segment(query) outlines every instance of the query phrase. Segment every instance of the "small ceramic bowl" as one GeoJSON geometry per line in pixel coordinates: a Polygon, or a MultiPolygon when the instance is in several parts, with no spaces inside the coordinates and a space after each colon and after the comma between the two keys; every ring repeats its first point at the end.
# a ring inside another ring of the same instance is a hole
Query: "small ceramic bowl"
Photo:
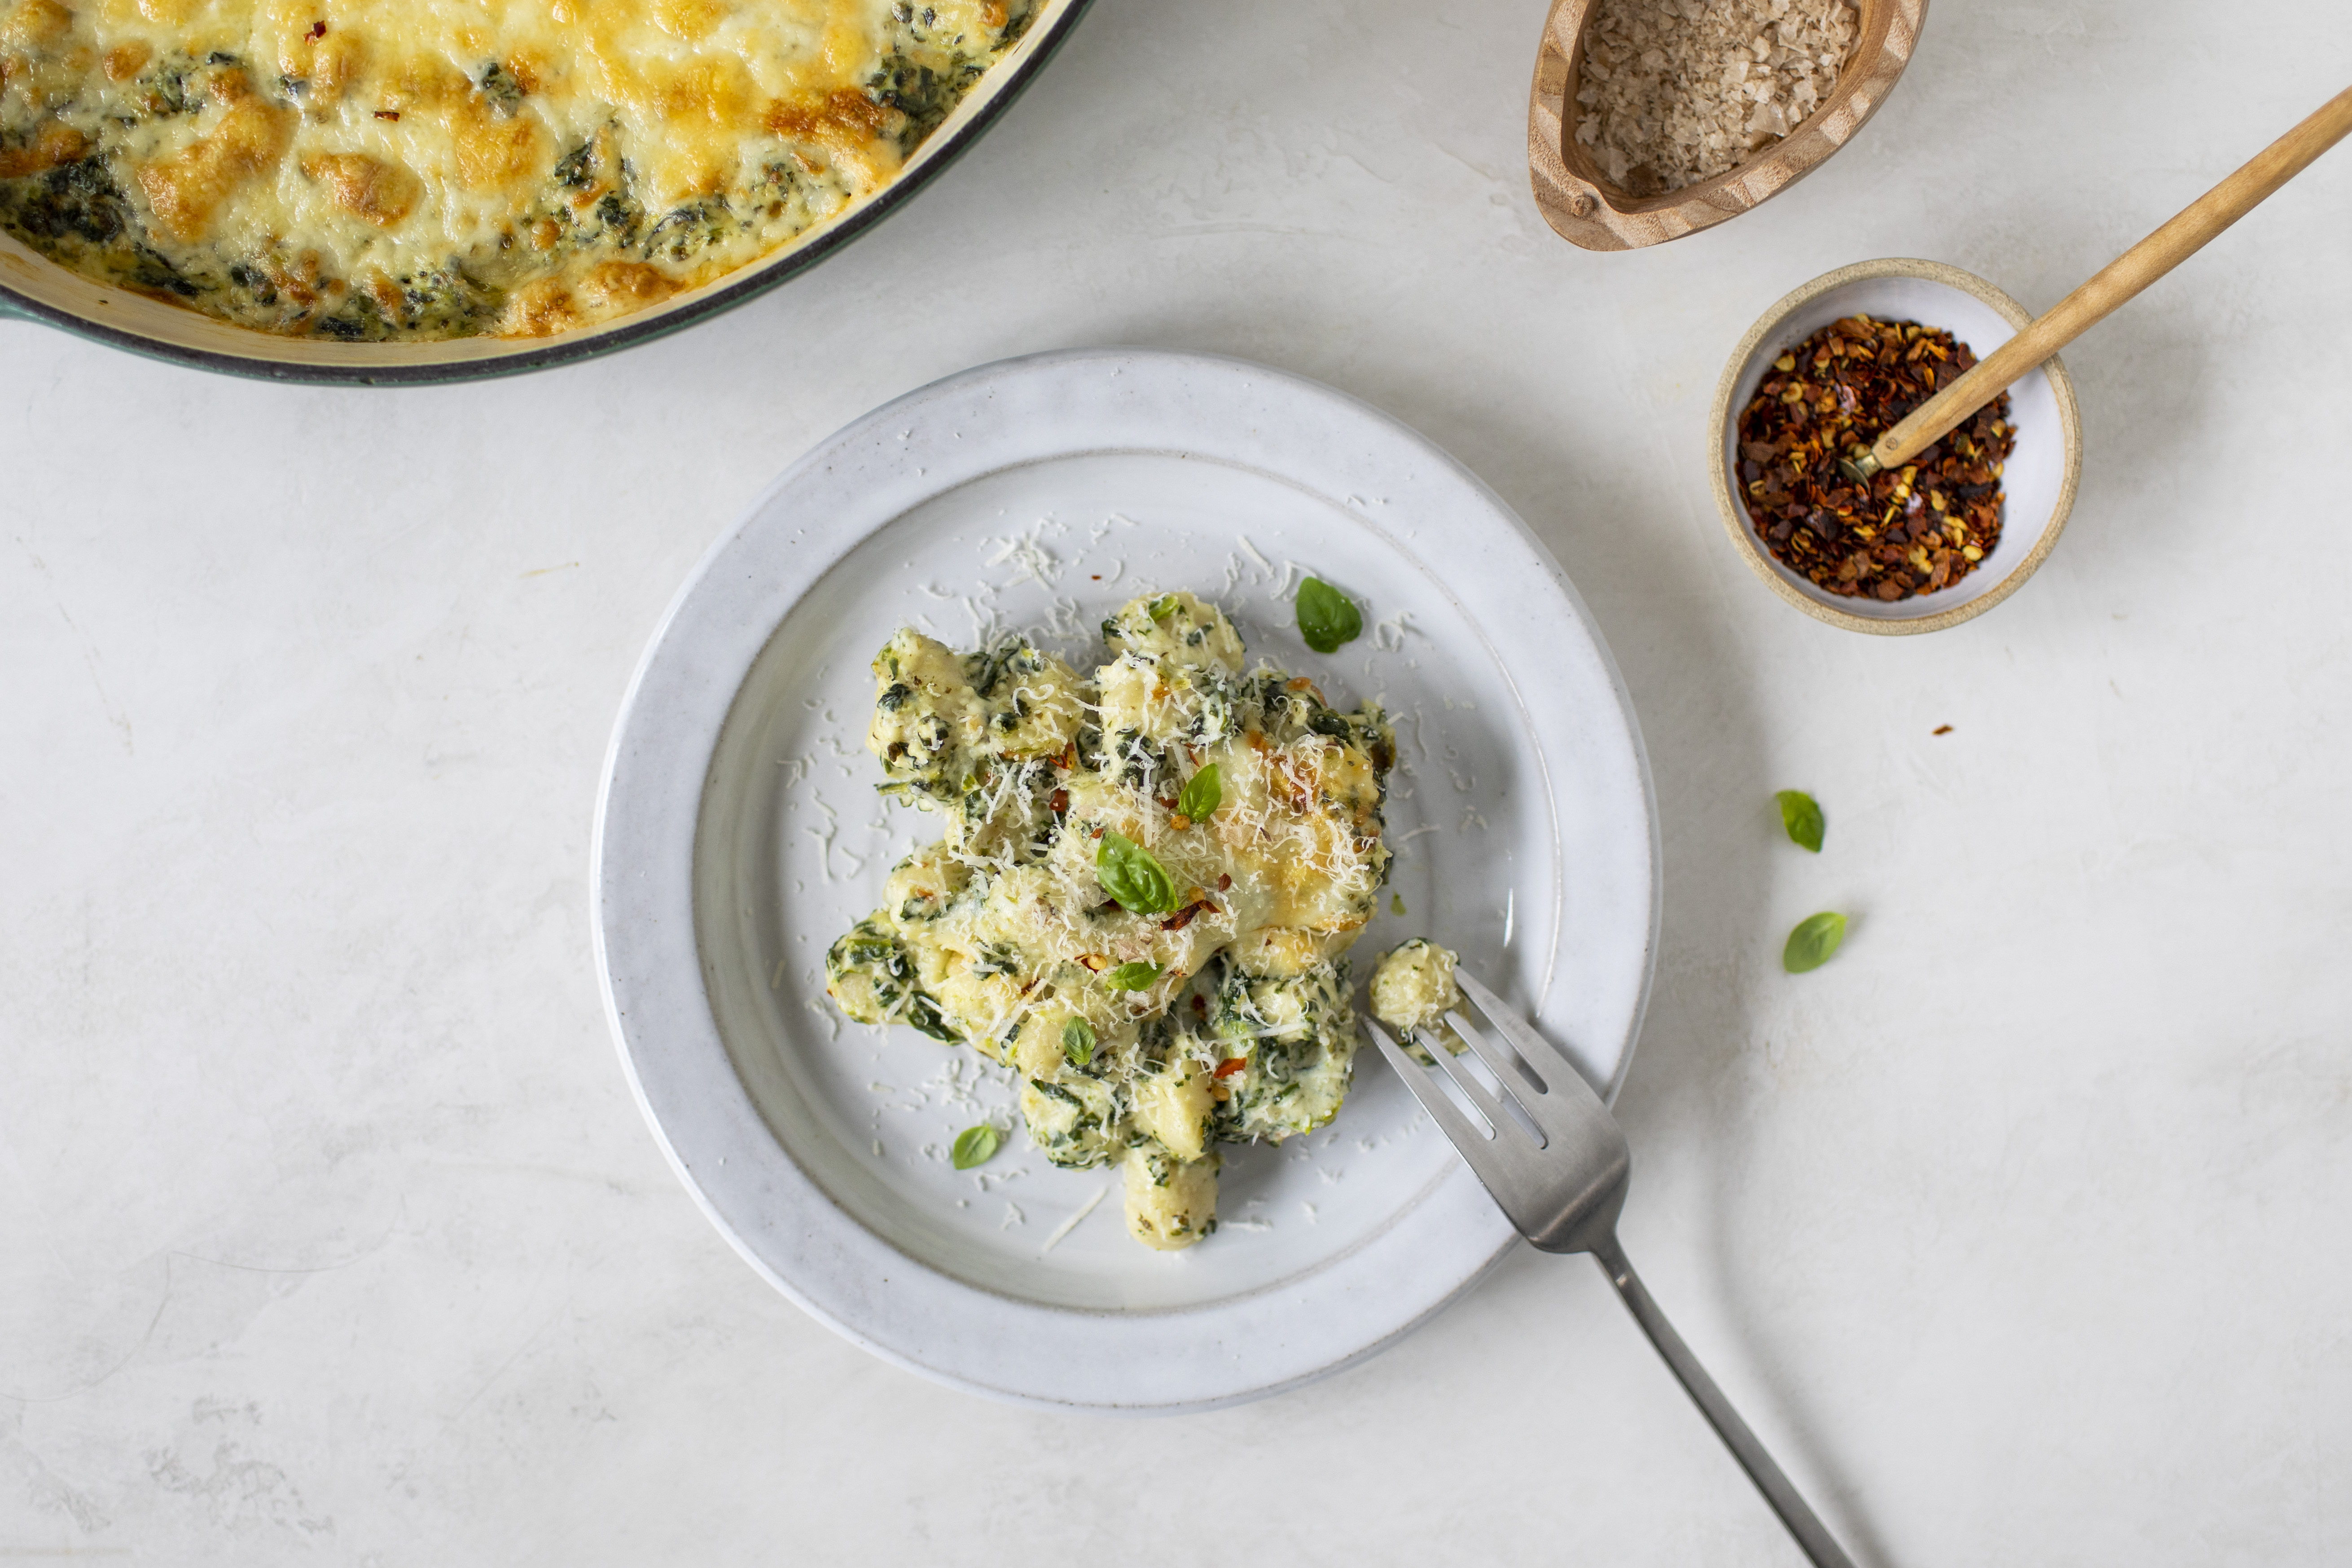
{"type": "Polygon", "coordinates": [[[2009,389],[2015,446],[2002,470],[2003,512],[2000,543],[1973,572],[1945,588],[1890,603],[1830,594],[1780,563],[1765,547],[1738,497],[1737,423],[1774,360],[1832,321],[1853,315],[1914,321],[1950,331],[1979,357],[1987,356],[2032,319],[2025,309],[1997,287],[1956,267],[1920,259],[1887,258],[1850,265],[1811,281],[1771,306],[1735,349],[1719,382],[1709,424],[1711,483],[1724,524],[1746,563],[1777,594],[1806,615],[1846,629],[1885,636],[1942,630],[1981,615],[2016,591],[2050,553],[2071,511],[2080,473],[2081,427],[2071,379],[2055,355],[2009,389]]]}

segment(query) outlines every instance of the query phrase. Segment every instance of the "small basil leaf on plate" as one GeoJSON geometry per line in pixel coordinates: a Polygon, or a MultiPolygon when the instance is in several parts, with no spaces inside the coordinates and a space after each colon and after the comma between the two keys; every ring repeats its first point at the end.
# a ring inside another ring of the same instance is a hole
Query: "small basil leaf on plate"
{"type": "Polygon", "coordinates": [[[1140,991],[1150,988],[1160,975],[1164,966],[1141,961],[1135,961],[1120,964],[1105,973],[1106,982],[1115,989],[1124,991],[1140,991]]]}
{"type": "Polygon", "coordinates": [[[1395,916],[1402,917],[1407,913],[1406,907],[1401,894],[1392,894],[1390,902],[1391,913],[1395,916]]]}
{"type": "Polygon", "coordinates": [[[1194,821],[1206,820],[1217,808],[1223,800],[1219,765],[1212,763],[1197,772],[1180,793],[1176,809],[1179,814],[1194,821]]]}
{"type": "Polygon", "coordinates": [[[969,1170],[985,1163],[996,1152],[1000,1143],[1000,1135],[993,1124],[982,1123],[966,1129],[956,1137],[951,1147],[951,1162],[956,1171],[969,1170]]]}
{"type": "Polygon", "coordinates": [[[1167,872],[1150,854],[1117,831],[1107,831],[1099,842],[1096,860],[1097,881],[1108,894],[1128,910],[1140,914],[1167,914],[1176,908],[1175,889],[1167,872]]]}
{"type": "Polygon", "coordinates": [[[1784,947],[1783,962],[1786,972],[1796,974],[1817,969],[1832,956],[1842,942],[1848,922],[1843,913],[1825,911],[1808,917],[1791,931],[1784,947]]]}
{"type": "Polygon", "coordinates": [[[1097,1043],[1095,1031],[1084,1018],[1074,1016],[1066,1021],[1062,1030],[1061,1042],[1066,1058],[1074,1065],[1084,1066],[1090,1062],[1097,1043]]]}
{"type": "Polygon", "coordinates": [[[1822,813],[1817,802],[1805,792],[1783,789],[1775,795],[1785,830],[1791,842],[1817,854],[1822,849],[1825,825],[1822,813]]]}
{"type": "Polygon", "coordinates": [[[1362,621],[1359,608],[1343,592],[1318,578],[1308,577],[1300,584],[1295,601],[1297,622],[1304,639],[1310,649],[1329,655],[1361,634],[1362,621]]]}

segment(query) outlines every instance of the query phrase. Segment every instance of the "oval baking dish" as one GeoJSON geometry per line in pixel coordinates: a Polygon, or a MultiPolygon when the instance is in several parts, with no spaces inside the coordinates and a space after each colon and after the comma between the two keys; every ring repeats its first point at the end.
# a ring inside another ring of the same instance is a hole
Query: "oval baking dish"
{"type": "Polygon", "coordinates": [[[283,382],[357,384],[419,384],[489,378],[573,363],[647,342],[701,321],[775,288],[837,251],[907,202],[997,120],[1065,40],[1092,0],[1044,0],[1020,41],[983,75],[887,184],[754,261],[642,310],[549,337],[345,342],[310,336],[282,336],[237,325],[99,280],[42,257],[11,235],[0,231],[0,317],[41,322],[119,348],[197,368],[283,382]]]}

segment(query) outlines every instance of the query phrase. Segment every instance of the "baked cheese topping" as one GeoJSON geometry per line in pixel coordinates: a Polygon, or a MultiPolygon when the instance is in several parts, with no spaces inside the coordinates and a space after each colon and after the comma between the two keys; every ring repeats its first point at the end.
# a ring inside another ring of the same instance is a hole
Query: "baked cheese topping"
{"type": "Polygon", "coordinates": [[[352,340],[546,335],[643,308],[747,264],[880,188],[1028,22],[1034,0],[0,0],[0,226],[68,267],[256,329],[352,340]]]}
{"type": "Polygon", "coordinates": [[[1189,1247],[1214,1227],[1218,1142],[1286,1139],[1327,1124],[1348,1091],[1357,1036],[1345,954],[1373,913],[1391,856],[1381,838],[1385,777],[1394,759],[1394,736],[1378,708],[1334,709],[1310,682],[1262,666],[1245,673],[1244,643],[1222,611],[1187,593],[1134,599],[1103,626],[1109,658],[1086,679],[1060,659],[1018,641],[963,656],[910,629],[896,635],[875,662],[878,694],[868,742],[888,777],[881,789],[940,816],[946,837],[902,861],[888,877],[885,904],[832,946],[827,991],[854,1020],[908,1024],[944,1041],[965,1041],[1018,1073],[1030,1137],[1059,1166],[1123,1165],[1129,1230],[1157,1248],[1189,1247]]]}

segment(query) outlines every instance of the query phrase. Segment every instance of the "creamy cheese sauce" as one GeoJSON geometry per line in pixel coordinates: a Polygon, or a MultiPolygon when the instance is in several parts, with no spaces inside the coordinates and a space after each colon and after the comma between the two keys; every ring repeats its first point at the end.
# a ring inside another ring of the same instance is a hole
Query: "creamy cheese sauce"
{"type": "Polygon", "coordinates": [[[1377,707],[1338,710],[1308,682],[1264,667],[1244,673],[1243,641],[1220,610],[1182,593],[1133,600],[1103,626],[1110,657],[1086,680],[1055,657],[1017,642],[963,657],[909,629],[897,635],[875,662],[878,695],[868,742],[889,777],[881,789],[940,816],[947,834],[892,871],[883,905],[832,947],[827,991],[849,1016],[868,1023],[905,1022],[945,1041],[966,1041],[1021,1075],[1024,1115],[1034,1143],[1061,1166],[1123,1165],[1129,1230],[1155,1247],[1188,1247],[1214,1227],[1216,1143],[1286,1138],[1327,1124],[1347,1093],[1357,1037],[1345,954],[1373,913],[1391,856],[1381,838],[1385,777],[1394,759],[1394,735],[1377,707]]]}
{"type": "Polygon", "coordinates": [[[1418,937],[1398,945],[1383,956],[1377,966],[1369,989],[1373,1016],[1397,1031],[1403,1046],[1419,1059],[1427,1062],[1427,1043],[1434,1038],[1451,1054],[1459,1055],[1466,1047],[1446,1019],[1446,1015],[1462,1007],[1465,998],[1454,978],[1457,954],[1418,937]]]}
{"type": "Polygon", "coordinates": [[[1463,1005],[1463,995],[1454,978],[1456,954],[1418,937],[1398,945],[1381,958],[1369,989],[1374,1016],[1396,1028],[1410,1031],[1433,1029],[1443,1022],[1445,1014],[1463,1005]]]}
{"type": "Polygon", "coordinates": [[[0,0],[0,225],[44,254],[89,274],[262,330],[352,339],[548,334],[635,310],[744,265],[888,184],[915,147],[1026,25],[1032,0],[0,0]]]}

